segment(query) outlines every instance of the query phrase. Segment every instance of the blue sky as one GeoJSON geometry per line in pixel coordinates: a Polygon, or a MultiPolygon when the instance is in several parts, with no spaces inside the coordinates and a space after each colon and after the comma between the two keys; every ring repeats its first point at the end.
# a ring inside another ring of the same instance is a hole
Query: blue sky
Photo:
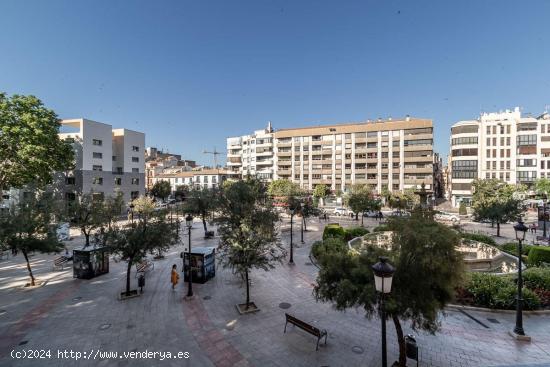
{"type": "Polygon", "coordinates": [[[354,121],[410,115],[435,120],[435,149],[445,155],[448,151],[449,129],[454,122],[477,117],[479,113],[521,106],[524,112],[541,113],[550,102],[550,0],[514,1],[497,0],[425,1],[299,1],[236,0],[202,1],[34,1],[4,0],[0,2],[0,92],[37,95],[62,118],[84,117],[145,132],[147,143],[210,164],[213,158],[202,154],[203,149],[225,150],[225,137],[246,134],[265,125],[271,119],[275,128],[354,121]]]}

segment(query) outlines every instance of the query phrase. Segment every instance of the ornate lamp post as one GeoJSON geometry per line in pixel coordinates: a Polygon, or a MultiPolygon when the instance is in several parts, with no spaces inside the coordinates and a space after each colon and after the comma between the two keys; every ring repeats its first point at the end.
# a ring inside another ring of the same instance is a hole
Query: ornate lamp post
{"type": "Polygon", "coordinates": [[[522,244],[525,239],[526,233],[528,229],[520,218],[518,221],[514,226],[516,237],[518,241],[518,278],[517,282],[518,288],[516,300],[517,301],[516,314],[516,323],[515,327],[513,331],[515,335],[520,336],[526,336],[523,328],[522,311],[522,306],[523,302],[522,295],[523,282],[522,275],[522,244]]]}
{"type": "Polygon", "coordinates": [[[188,214],[185,219],[187,228],[188,228],[189,243],[188,254],[188,272],[189,270],[188,279],[188,290],[187,297],[189,298],[193,296],[192,283],[192,276],[191,255],[191,233],[193,222],[193,217],[189,214],[188,214]]]}
{"type": "Polygon", "coordinates": [[[304,202],[300,203],[301,222],[301,243],[304,244],[304,219],[305,221],[304,212],[304,202]]]}
{"type": "Polygon", "coordinates": [[[391,290],[393,273],[395,272],[395,268],[387,262],[387,257],[380,257],[379,262],[372,266],[374,274],[375,285],[376,291],[380,293],[380,304],[379,308],[382,326],[382,367],[387,367],[386,335],[386,320],[384,300],[384,295],[391,292],[391,290]]]}
{"type": "Polygon", "coordinates": [[[290,212],[291,215],[290,220],[290,255],[289,264],[294,264],[293,257],[293,217],[295,213],[295,209],[291,207],[290,212]]]}
{"type": "Polygon", "coordinates": [[[548,194],[544,193],[543,200],[543,236],[545,239],[547,235],[546,218],[546,211],[547,199],[547,195],[548,194]]]}

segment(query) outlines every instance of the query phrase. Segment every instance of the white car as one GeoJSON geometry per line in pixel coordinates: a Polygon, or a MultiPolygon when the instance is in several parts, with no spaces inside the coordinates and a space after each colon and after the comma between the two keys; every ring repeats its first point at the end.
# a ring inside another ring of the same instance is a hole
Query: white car
{"type": "Polygon", "coordinates": [[[349,210],[345,208],[341,207],[336,207],[338,208],[335,208],[333,213],[338,216],[345,216],[349,215],[349,210]]]}
{"type": "Polygon", "coordinates": [[[445,212],[440,212],[436,214],[435,213],[434,218],[435,220],[441,222],[449,222],[453,224],[454,225],[459,225],[460,223],[460,217],[456,214],[445,212]]]}

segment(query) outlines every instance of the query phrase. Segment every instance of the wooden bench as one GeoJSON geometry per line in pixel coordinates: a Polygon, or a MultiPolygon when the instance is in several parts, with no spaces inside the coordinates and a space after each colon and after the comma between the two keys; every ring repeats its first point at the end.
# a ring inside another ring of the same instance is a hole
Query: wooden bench
{"type": "Polygon", "coordinates": [[[145,273],[149,271],[154,269],[154,264],[152,261],[148,260],[145,260],[137,264],[136,265],[136,277],[137,277],[139,273],[145,273]]]}
{"type": "Polygon", "coordinates": [[[54,259],[53,271],[54,270],[58,268],[62,268],[60,269],[63,270],[64,266],[68,261],[67,257],[61,256],[54,259]]]}
{"type": "Polygon", "coordinates": [[[318,350],[320,341],[324,336],[325,340],[325,346],[327,341],[327,335],[328,335],[326,330],[321,330],[301,320],[300,320],[293,316],[286,313],[285,314],[286,319],[284,333],[286,333],[287,324],[290,323],[311,334],[317,337],[317,341],[316,350],[318,350]]]}

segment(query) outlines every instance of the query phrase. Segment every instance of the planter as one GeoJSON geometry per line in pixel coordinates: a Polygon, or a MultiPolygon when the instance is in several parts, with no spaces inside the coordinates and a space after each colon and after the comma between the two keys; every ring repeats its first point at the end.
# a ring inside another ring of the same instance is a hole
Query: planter
{"type": "Polygon", "coordinates": [[[121,292],[119,295],[118,299],[120,300],[124,300],[132,298],[139,297],[140,295],[138,291],[139,290],[130,290],[129,293],[125,292],[121,292]]]}
{"type": "Polygon", "coordinates": [[[241,304],[237,304],[236,307],[238,311],[241,315],[245,314],[254,313],[260,311],[260,309],[256,306],[254,302],[250,302],[248,305],[248,309],[247,310],[246,303],[241,304]]]}

